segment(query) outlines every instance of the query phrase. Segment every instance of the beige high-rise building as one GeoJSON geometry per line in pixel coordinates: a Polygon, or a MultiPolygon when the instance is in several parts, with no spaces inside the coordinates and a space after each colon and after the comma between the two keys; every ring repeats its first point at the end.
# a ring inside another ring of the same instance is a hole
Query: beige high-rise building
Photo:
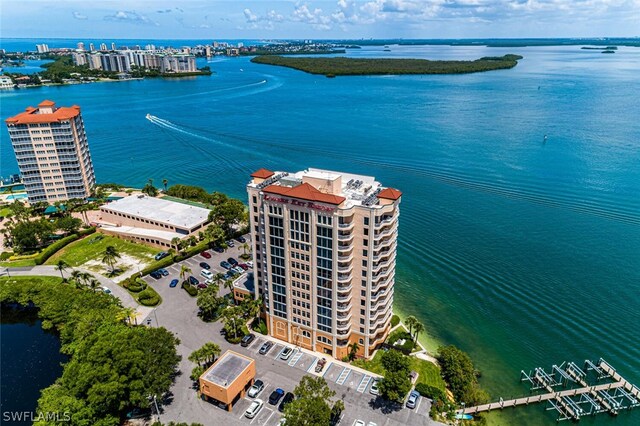
{"type": "Polygon", "coordinates": [[[23,112],[6,120],[7,125],[12,144],[30,203],[44,201],[51,203],[74,198],[87,198],[95,184],[95,177],[87,140],[79,106],[65,107],[56,107],[54,102],[46,100],[39,104],[37,108],[29,107],[23,112]]]}
{"type": "Polygon", "coordinates": [[[269,334],[292,344],[341,358],[349,353],[349,344],[358,343],[358,355],[368,358],[389,334],[392,311],[399,209],[402,192],[391,188],[385,188],[372,177],[310,168],[296,173],[277,172],[261,169],[251,175],[252,179],[248,186],[256,297],[263,297],[269,334]]]}

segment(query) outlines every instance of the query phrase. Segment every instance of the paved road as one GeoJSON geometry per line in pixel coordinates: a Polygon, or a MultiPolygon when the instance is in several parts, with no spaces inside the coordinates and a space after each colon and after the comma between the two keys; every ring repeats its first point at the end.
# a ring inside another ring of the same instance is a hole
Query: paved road
{"type": "MultiPolygon", "coordinates": [[[[119,299],[123,306],[135,309],[136,314],[135,322],[140,323],[152,312],[153,308],[139,305],[135,299],[123,288],[108,278],[89,270],[81,268],[73,268],[73,269],[88,273],[97,279],[104,287],[109,288],[111,294],[119,299]]],[[[60,277],[60,273],[54,266],[46,265],[29,267],[8,268],[10,276],[53,276],[60,277]]],[[[64,276],[68,277],[72,269],[71,268],[63,272],[64,276]]]]}
{"type": "MultiPolygon", "coordinates": [[[[271,392],[278,387],[291,392],[305,373],[313,375],[316,362],[323,355],[304,350],[295,353],[285,362],[277,357],[284,348],[284,343],[274,339],[275,344],[266,355],[258,354],[260,345],[271,338],[257,334],[256,340],[247,348],[229,344],[220,334],[222,322],[205,323],[197,315],[195,300],[179,287],[170,288],[169,283],[178,273],[180,265],[168,269],[171,274],[158,280],[148,277],[144,278],[163,297],[163,302],[149,317],[151,326],[162,326],[175,333],[180,340],[178,351],[183,358],[179,365],[180,373],[171,389],[173,399],[164,406],[161,416],[162,422],[177,421],[190,423],[197,422],[207,425],[248,426],[278,426],[281,415],[276,408],[267,404],[254,420],[244,418],[243,413],[250,404],[250,398],[240,399],[230,413],[212,404],[197,398],[196,388],[189,377],[194,364],[187,360],[189,354],[207,342],[213,342],[219,345],[223,352],[230,349],[249,356],[256,360],[257,377],[266,382],[266,387],[259,397],[265,401],[271,392]]],[[[416,410],[407,409],[389,410],[375,397],[369,393],[373,375],[365,371],[331,359],[320,375],[324,376],[331,388],[336,391],[336,398],[342,399],[346,406],[345,415],[340,426],[352,426],[357,419],[383,426],[398,426],[402,425],[429,426],[438,424],[428,417],[430,401],[422,397],[416,410]]],[[[200,273],[199,262],[204,261],[217,270],[220,261],[232,256],[237,258],[239,252],[236,247],[222,254],[211,252],[211,260],[197,255],[186,261],[192,268],[195,277],[200,273]]]]}

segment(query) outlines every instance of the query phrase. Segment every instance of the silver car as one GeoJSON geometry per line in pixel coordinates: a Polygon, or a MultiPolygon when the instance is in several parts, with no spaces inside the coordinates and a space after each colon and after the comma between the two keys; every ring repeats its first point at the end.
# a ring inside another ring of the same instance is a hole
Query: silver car
{"type": "Polygon", "coordinates": [[[378,385],[379,381],[379,379],[374,379],[370,389],[370,393],[373,395],[378,395],[379,393],[378,385]]]}
{"type": "Polygon", "coordinates": [[[264,383],[260,380],[256,380],[249,390],[248,392],[248,396],[252,398],[253,398],[257,397],[264,388],[264,383]]]}
{"type": "Polygon", "coordinates": [[[285,348],[282,352],[280,358],[283,360],[288,360],[291,356],[293,352],[293,349],[290,347],[285,347],[285,348]]]}
{"type": "Polygon", "coordinates": [[[406,407],[412,409],[416,407],[417,402],[420,395],[417,391],[412,391],[406,403],[406,407]]]}

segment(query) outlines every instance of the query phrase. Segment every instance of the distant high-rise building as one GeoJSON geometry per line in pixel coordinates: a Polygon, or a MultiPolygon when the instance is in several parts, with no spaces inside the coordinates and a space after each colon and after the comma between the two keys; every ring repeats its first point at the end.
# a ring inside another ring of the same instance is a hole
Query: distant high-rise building
{"type": "Polygon", "coordinates": [[[85,45],[84,42],[78,42],[77,45],[77,50],[82,51],[86,50],[85,49],[85,45]]]}
{"type": "Polygon", "coordinates": [[[87,198],[95,184],[95,176],[82,117],[78,106],[66,107],[56,107],[54,102],[46,100],[39,104],[37,108],[29,107],[23,112],[6,120],[12,144],[30,203],[42,201],[52,203],[73,198],[87,198]]]}
{"type": "Polygon", "coordinates": [[[212,50],[211,46],[206,46],[205,49],[205,54],[207,57],[211,57],[212,55],[212,50]]]}
{"type": "Polygon", "coordinates": [[[219,43],[217,41],[213,41],[212,45],[213,45],[214,48],[218,48],[219,47],[219,43]]]}
{"type": "Polygon", "coordinates": [[[49,48],[47,44],[36,44],[37,52],[40,53],[45,53],[49,52],[49,48]]]}
{"type": "Polygon", "coordinates": [[[76,66],[86,65],[87,63],[87,58],[88,54],[84,53],[77,52],[73,52],[72,55],[73,61],[76,66]]]}
{"type": "Polygon", "coordinates": [[[324,170],[310,169],[291,174],[261,169],[251,175],[252,179],[247,186],[253,250],[255,297],[263,299],[268,331],[270,335],[301,347],[325,353],[339,359],[347,355],[352,344],[357,343],[359,355],[368,359],[389,335],[393,301],[399,209],[402,193],[395,189],[382,187],[373,177],[324,170]]]}
{"type": "Polygon", "coordinates": [[[111,45],[111,50],[113,51],[117,50],[116,47],[116,46],[115,42],[112,42],[111,45]]]}
{"type": "Polygon", "coordinates": [[[145,45],[145,50],[149,51],[153,51],[156,50],[156,46],[152,44],[149,44],[145,45]]]}
{"type": "Polygon", "coordinates": [[[244,47],[244,43],[240,42],[238,44],[237,42],[237,47],[240,48],[244,47]]]}
{"type": "Polygon", "coordinates": [[[95,48],[94,43],[90,43],[90,51],[93,52],[95,51],[95,48]]]}
{"type": "Polygon", "coordinates": [[[100,50],[103,51],[107,51],[107,45],[105,43],[101,43],[100,46],[100,50]]]}

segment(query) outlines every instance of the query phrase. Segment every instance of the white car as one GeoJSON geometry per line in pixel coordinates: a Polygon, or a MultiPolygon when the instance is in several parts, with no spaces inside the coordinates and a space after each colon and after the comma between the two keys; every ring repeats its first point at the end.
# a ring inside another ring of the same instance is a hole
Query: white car
{"type": "Polygon", "coordinates": [[[285,347],[281,354],[280,358],[283,360],[288,360],[291,356],[293,352],[293,349],[290,347],[285,347]]]}
{"type": "Polygon", "coordinates": [[[354,421],[353,426],[365,426],[365,422],[361,420],[360,421],[359,419],[354,421]]]}
{"type": "Polygon", "coordinates": [[[252,261],[247,261],[246,264],[248,266],[251,268],[253,268],[254,264],[252,261]]]}
{"type": "Polygon", "coordinates": [[[103,286],[102,288],[101,288],[103,292],[107,294],[111,294],[113,292],[108,288],[103,286]]]}
{"type": "Polygon", "coordinates": [[[369,426],[376,426],[378,425],[374,422],[370,422],[366,425],[369,426]]]}
{"type": "Polygon", "coordinates": [[[204,269],[203,269],[200,274],[202,276],[206,278],[207,279],[213,279],[213,274],[211,271],[204,269]]]}
{"type": "Polygon", "coordinates": [[[231,269],[240,274],[242,274],[246,271],[240,267],[236,266],[231,269]]]}
{"type": "Polygon", "coordinates": [[[257,399],[253,401],[249,407],[245,412],[245,417],[252,419],[253,418],[258,414],[263,407],[264,403],[261,399],[257,399]]]}
{"type": "Polygon", "coordinates": [[[370,393],[373,395],[378,395],[379,393],[378,387],[379,379],[374,379],[370,389],[370,393]]]}
{"type": "Polygon", "coordinates": [[[253,398],[257,397],[264,388],[264,384],[261,380],[257,379],[251,387],[248,392],[248,397],[253,398]]]}

